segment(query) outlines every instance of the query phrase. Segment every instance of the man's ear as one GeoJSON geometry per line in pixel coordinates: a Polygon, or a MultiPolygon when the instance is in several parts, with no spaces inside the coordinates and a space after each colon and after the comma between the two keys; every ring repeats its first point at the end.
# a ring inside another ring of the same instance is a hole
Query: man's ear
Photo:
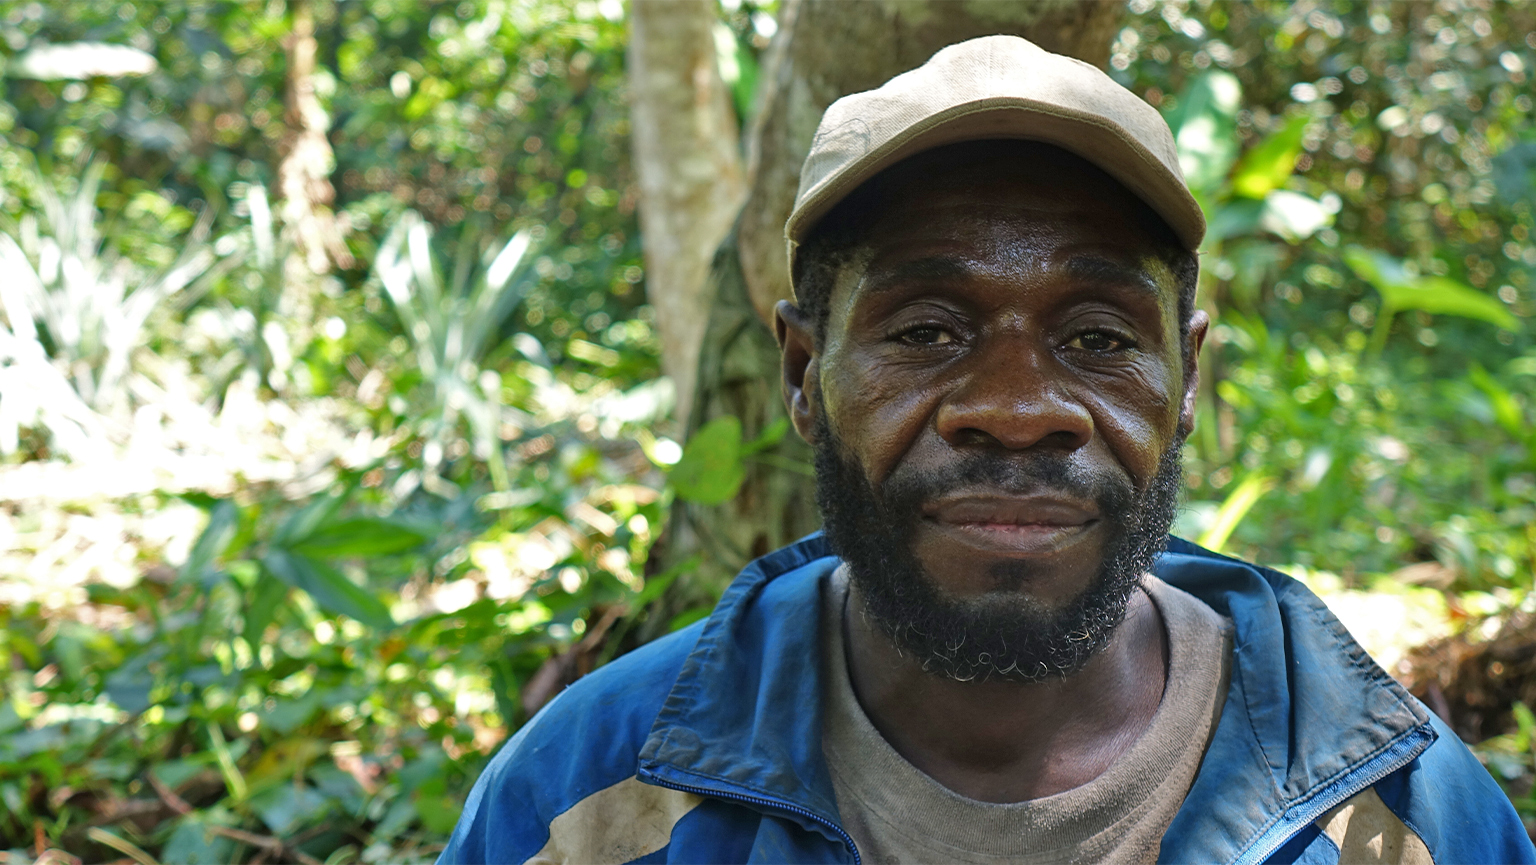
{"type": "Polygon", "coordinates": [[[819,359],[815,336],[815,324],[805,312],[790,301],[780,300],[775,306],[774,330],[781,352],[781,365],[785,405],[790,418],[801,438],[814,445],[815,402],[819,397],[818,380],[817,376],[819,359]]]}
{"type": "Polygon", "coordinates": [[[1206,311],[1197,309],[1192,314],[1189,326],[1187,341],[1184,347],[1184,391],[1179,421],[1180,427],[1186,436],[1193,433],[1195,426],[1196,402],[1199,385],[1199,355],[1208,330],[1210,320],[1206,311]]]}

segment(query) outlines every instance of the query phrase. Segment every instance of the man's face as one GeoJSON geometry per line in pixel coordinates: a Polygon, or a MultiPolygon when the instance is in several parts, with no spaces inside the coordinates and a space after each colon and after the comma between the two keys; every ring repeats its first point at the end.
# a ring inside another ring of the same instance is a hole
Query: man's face
{"type": "MultiPolygon", "coordinates": [[[[895,643],[935,672],[962,679],[995,676],[1030,681],[1074,672],[1108,641],[1137,579],[1160,549],[1177,501],[1180,446],[1192,423],[1193,369],[1186,369],[1175,281],[1140,203],[1107,177],[1066,155],[1024,161],[994,148],[960,166],[909,173],[881,197],[852,262],[842,268],[828,300],[828,319],[821,345],[786,323],[786,342],[810,340],[801,375],[796,375],[793,344],[785,347],[791,406],[797,425],[817,449],[818,489],[830,542],[848,562],[868,613],[895,643]]],[[[1189,332],[1191,359],[1204,331],[1203,316],[1189,332]]]]}

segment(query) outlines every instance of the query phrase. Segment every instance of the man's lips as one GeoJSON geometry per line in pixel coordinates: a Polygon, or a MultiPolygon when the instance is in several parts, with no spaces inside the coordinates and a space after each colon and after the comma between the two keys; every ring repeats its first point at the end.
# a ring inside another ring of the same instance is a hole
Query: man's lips
{"type": "Polygon", "coordinates": [[[1091,530],[1099,521],[1099,511],[1093,503],[1057,494],[1015,495],[984,492],[959,492],[943,495],[923,507],[924,517],[943,533],[969,546],[1016,555],[1038,555],[1056,553],[1091,530]]]}

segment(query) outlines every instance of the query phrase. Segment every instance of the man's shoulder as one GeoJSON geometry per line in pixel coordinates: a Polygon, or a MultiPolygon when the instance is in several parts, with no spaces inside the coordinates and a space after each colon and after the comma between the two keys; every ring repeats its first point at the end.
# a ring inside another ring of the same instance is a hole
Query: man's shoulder
{"type": "MultiPolygon", "coordinates": [[[[456,831],[440,861],[524,861],[553,843],[607,838],[589,825],[588,814],[635,813],[644,817],[636,826],[666,813],[677,819],[697,802],[698,798],[645,784],[637,776],[640,754],[671,703],[701,707],[689,682],[704,676],[712,681],[727,676],[751,675],[778,644],[775,625],[801,617],[813,582],[827,568],[804,567],[828,556],[823,542],[815,536],[755,560],[733,581],[710,617],[631,651],[582,678],[560,693],[503,746],[474,786],[456,831]]],[[[714,692],[715,699],[703,701],[703,710],[723,711],[734,701],[714,692]]],[[[628,831],[608,840],[626,849],[645,840],[628,831]]],[[[573,861],[596,852],[582,847],[573,861]]]]}
{"type": "Polygon", "coordinates": [[[439,862],[520,862],[530,858],[550,841],[550,824],[579,803],[634,778],[637,756],[676,678],[703,629],[702,621],[634,650],[582,678],[560,693],[505,743],[481,775],[471,793],[456,831],[439,862]]]}
{"type": "Polygon", "coordinates": [[[634,773],[635,760],[680,671],[697,642],[705,624],[701,621],[632,650],[581,678],[558,694],[503,747],[485,773],[502,783],[517,783],[519,779],[538,779],[537,788],[541,794],[565,793],[556,798],[574,800],[634,773]],[[568,783],[552,783],[561,778],[568,783]]]}
{"type": "MultiPolygon", "coordinates": [[[[549,741],[567,742],[600,739],[615,744],[599,752],[582,751],[587,758],[599,757],[615,760],[632,775],[635,759],[656,719],[704,637],[713,644],[727,640],[738,653],[753,654],[754,619],[776,620],[803,613],[808,580],[820,572],[797,574],[805,579],[779,579],[826,555],[818,536],[776,551],[751,563],[729,586],[710,617],[632,650],[580,679],[560,693],[507,747],[525,751],[542,750],[549,741]]],[[[693,658],[694,666],[709,659],[693,658]]]]}
{"type": "Polygon", "coordinates": [[[1178,851],[1193,859],[1225,858],[1200,846],[1213,837],[1211,816],[1230,825],[1229,838],[1255,838],[1270,831],[1249,824],[1253,802],[1268,801],[1263,811],[1278,818],[1274,825],[1313,825],[1290,839],[1297,844],[1326,835],[1328,842],[1353,856],[1370,839],[1400,838],[1407,862],[1415,848],[1434,861],[1531,861],[1533,850],[1508,799],[1457,736],[1370,658],[1323,602],[1298,581],[1280,572],[1207,551],[1175,538],[1156,572],[1161,579],[1199,598],[1235,623],[1234,682],[1201,776],[1185,801],[1191,813],[1169,830],[1178,851]],[[1316,803],[1329,803],[1332,810],[1316,813],[1316,803]]]}
{"type": "Polygon", "coordinates": [[[1383,804],[1422,840],[1434,861],[1528,863],[1536,860],[1536,855],[1525,827],[1508,798],[1474,754],[1438,716],[1430,715],[1438,739],[1410,765],[1374,786],[1383,804]]]}

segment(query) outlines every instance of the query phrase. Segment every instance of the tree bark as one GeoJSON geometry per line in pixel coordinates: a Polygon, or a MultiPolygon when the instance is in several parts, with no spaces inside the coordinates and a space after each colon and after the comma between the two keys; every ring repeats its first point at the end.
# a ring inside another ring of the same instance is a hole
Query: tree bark
{"type": "Polygon", "coordinates": [[[631,5],[628,59],[634,163],[640,191],[640,213],[648,298],[656,310],[661,340],[662,368],[677,387],[676,417],[685,424],[696,387],[699,353],[709,315],[708,276],[710,263],[742,203],[745,184],[737,121],[718,68],[713,32],[716,21],[715,0],[637,0],[631,5]]]}
{"type": "Polygon", "coordinates": [[[336,195],[329,177],[335,166],[334,154],[327,137],[330,119],[319,99],[314,82],[318,48],[311,0],[292,0],[293,27],[284,43],[287,64],[284,95],[286,132],[279,146],[280,160],[276,174],[282,221],[296,253],[312,275],[326,273],[332,263],[347,269],[355,264],[329,207],[336,195]]]}
{"type": "MultiPolygon", "coordinates": [[[[766,324],[776,301],[790,296],[783,232],[798,184],[799,171],[824,109],[842,95],[876,87],[895,75],[920,65],[943,46],[990,33],[1020,34],[1048,50],[1070,55],[1102,67],[1108,62],[1112,38],[1126,11],[1120,3],[1055,0],[1027,3],[1011,0],[865,0],[782,0],[778,32],[766,58],[758,110],[748,136],[748,196],[736,226],[715,257],[708,282],[716,293],[705,338],[689,431],[723,414],[739,417],[749,440],[783,417],[778,348],[766,324]]],[[[807,446],[792,433],[752,464],[739,496],[715,508],[680,502],[674,509],[667,537],[653,556],[653,572],[699,557],[699,563],[679,579],[645,627],[646,637],[661,632],[674,613],[709,603],[746,561],[802,536],[820,526],[807,446]]]]}

